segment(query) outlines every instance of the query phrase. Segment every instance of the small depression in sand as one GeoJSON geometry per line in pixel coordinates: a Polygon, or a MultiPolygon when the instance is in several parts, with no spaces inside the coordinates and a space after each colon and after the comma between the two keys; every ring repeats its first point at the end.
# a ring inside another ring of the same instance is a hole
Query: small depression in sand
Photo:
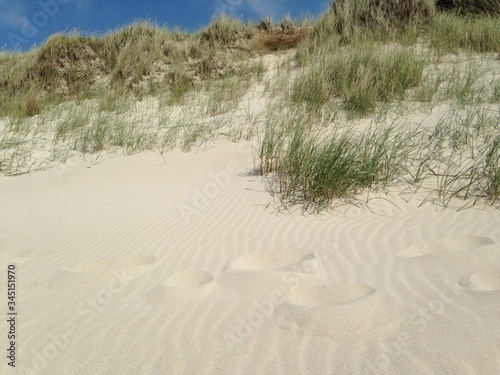
{"type": "Polygon", "coordinates": [[[170,276],[165,282],[168,285],[177,287],[188,288],[196,288],[211,282],[213,279],[212,275],[201,270],[192,270],[190,271],[185,271],[176,273],[170,276]]]}
{"type": "Polygon", "coordinates": [[[483,271],[474,273],[470,275],[470,282],[468,287],[470,290],[481,291],[500,291],[500,268],[491,270],[483,271]]]}
{"type": "Polygon", "coordinates": [[[27,260],[32,258],[44,256],[49,255],[48,252],[40,249],[30,248],[24,248],[17,250],[11,250],[0,253],[0,260],[5,261],[11,261],[14,259],[23,260],[27,260]]]}
{"type": "MultiPolygon", "coordinates": [[[[290,290],[299,280],[296,275],[292,273],[272,272],[264,272],[243,271],[239,272],[229,272],[221,275],[217,280],[217,284],[225,294],[231,295],[242,300],[266,299],[271,299],[273,295],[278,295],[284,296],[288,294],[290,290]]],[[[304,283],[310,280],[300,280],[304,283]]]]}
{"type": "Polygon", "coordinates": [[[145,302],[153,306],[159,306],[166,305],[170,306],[196,302],[202,296],[210,293],[212,289],[210,285],[213,279],[212,275],[201,270],[192,270],[175,273],[164,281],[157,285],[145,294],[145,302]],[[206,285],[209,288],[201,288],[206,285]]]}
{"type": "Polygon", "coordinates": [[[426,255],[435,253],[467,251],[485,245],[494,244],[493,240],[487,237],[483,237],[472,235],[465,236],[449,237],[438,241],[427,243],[415,243],[405,250],[398,253],[397,257],[420,257],[426,255]]]}
{"type": "Polygon", "coordinates": [[[297,249],[289,248],[291,249],[269,250],[262,250],[246,254],[236,259],[228,265],[235,269],[258,271],[277,269],[295,264],[311,257],[311,251],[303,249],[297,249]]]}
{"type": "Polygon", "coordinates": [[[344,290],[341,300],[338,296],[330,296],[330,301],[325,296],[324,290],[319,296],[311,298],[310,291],[306,292],[307,298],[300,293],[298,297],[292,297],[301,304],[296,304],[289,301],[277,306],[271,319],[271,323],[283,330],[292,332],[299,336],[311,336],[324,337],[341,340],[351,340],[355,338],[377,337],[382,340],[398,331],[404,319],[400,317],[391,315],[384,312],[383,305],[381,298],[377,298],[370,287],[361,286],[356,292],[351,292],[352,301],[338,304],[344,297],[347,301],[349,293],[344,290]],[[360,296],[367,293],[374,295],[367,298],[360,296]]]}
{"type": "Polygon", "coordinates": [[[155,256],[132,256],[126,257],[108,259],[104,259],[96,261],[80,263],[64,269],[49,283],[49,287],[59,290],[69,290],[71,291],[92,288],[104,287],[115,278],[119,277],[121,272],[125,274],[128,280],[135,279],[144,273],[147,266],[151,265],[155,260],[155,256]]]}
{"type": "Polygon", "coordinates": [[[347,286],[332,287],[322,286],[304,287],[300,286],[292,290],[288,296],[288,302],[292,304],[311,307],[325,307],[335,305],[347,304],[361,299],[374,293],[375,290],[371,287],[367,285],[345,285],[347,286]]]}

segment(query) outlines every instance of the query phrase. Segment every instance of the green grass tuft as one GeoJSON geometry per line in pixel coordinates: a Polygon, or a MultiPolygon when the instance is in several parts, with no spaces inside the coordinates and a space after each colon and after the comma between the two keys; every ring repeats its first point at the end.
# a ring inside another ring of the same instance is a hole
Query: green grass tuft
{"type": "Polygon", "coordinates": [[[402,99],[407,89],[419,85],[422,80],[424,63],[412,50],[401,48],[375,51],[374,47],[370,45],[356,45],[337,50],[331,55],[326,54],[318,58],[318,62],[307,68],[297,79],[292,90],[292,97],[294,101],[299,102],[304,101],[314,106],[322,105],[333,98],[338,97],[343,99],[348,110],[358,113],[365,114],[371,112],[375,109],[377,101],[387,102],[397,99],[402,99]]]}

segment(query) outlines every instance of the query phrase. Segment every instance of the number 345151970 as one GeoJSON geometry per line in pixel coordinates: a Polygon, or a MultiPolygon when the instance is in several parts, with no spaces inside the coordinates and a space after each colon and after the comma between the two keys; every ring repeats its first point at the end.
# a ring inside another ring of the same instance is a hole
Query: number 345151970
{"type": "Polygon", "coordinates": [[[8,268],[8,279],[7,288],[8,304],[9,310],[13,311],[15,309],[16,287],[16,283],[15,266],[13,265],[9,265],[8,268]]]}

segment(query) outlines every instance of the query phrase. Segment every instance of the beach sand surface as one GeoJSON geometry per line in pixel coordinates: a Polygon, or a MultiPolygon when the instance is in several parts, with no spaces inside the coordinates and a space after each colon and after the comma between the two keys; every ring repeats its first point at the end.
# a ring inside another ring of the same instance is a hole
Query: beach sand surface
{"type": "MultiPolygon", "coordinates": [[[[0,279],[7,279],[7,264],[15,264],[17,281],[17,368],[9,369],[3,356],[1,373],[54,375],[161,374],[455,374],[500,375],[500,212],[494,208],[476,207],[460,210],[452,206],[445,208],[402,193],[371,193],[364,206],[342,205],[317,215],[302,212],[300,208],[284,210],[268,190],[265,178],[256,174],[251,144],[219,142],[209,148],[189,153],[174,151],[165,159],[150,151],[127,157],[104,157],[94,165],[79,160],[32,174],[0,179],[0,279]]],[[[6,291],[3,286],[1,333],[8,330],[5,317],[6,291]]],[[[7,344],[6,335],[2,334],[2,348],[7,344]]]]}

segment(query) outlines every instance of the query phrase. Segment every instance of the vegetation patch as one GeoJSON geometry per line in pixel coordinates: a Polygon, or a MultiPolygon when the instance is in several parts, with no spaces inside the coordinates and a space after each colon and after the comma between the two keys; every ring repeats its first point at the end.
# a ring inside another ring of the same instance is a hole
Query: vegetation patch
{"type": "Polygon", "coordinates": [[[465,199],[469,205],[481,199],[497,205],[500,188],[500,149],[498,103],[500,99],[500,3],[496,0],[336,0],[319,18],[299,21],[286,18],[276,24],[267,19],[255,24],[224,15],[214,18],[208,26],[192,34],[140,21],[105,35],[85,36],[74,34],[52,36],[42,46],[23,53],[0,53],[0,173],[9,176],[42,169],[76,154],[80,157],[108,152],[131,153],[149,149],[163,154],[176,146],[187,152],[220,138],[236,141],[257,136],[261,173],[269,178],[271,190],[279,194],[284,204],[303,204],[307,207],[324,208],[339,200],[351,200],[367,189],[385,189],[397,184],[407,184],[413,191],[428,192],[428,197],[446,206],[453,198],[465,199]],[[437,105],[448,106],[448,113],[431,126],[407,122],[408,115],[427,119],[437,105]]]}
{"type": "Polygon", "coordinates": [[[315,106],[321,105],[335,97],[339,97],[343,99],[348,110],[364,114],[371,112],[375,109],[377,101],[389,101],[397,99],[402,99],[407,89],[421,84],[424,64],[413,51],[403,48],[378,49],[376,52],[371,45],[354,45],[356,46],[339,49],[332,54],[327,54],[318,57],[317,63],[304,69],[303,73],[298,77],[293,87],[292,98],[297,102],[304,101],[315,106]]]}

